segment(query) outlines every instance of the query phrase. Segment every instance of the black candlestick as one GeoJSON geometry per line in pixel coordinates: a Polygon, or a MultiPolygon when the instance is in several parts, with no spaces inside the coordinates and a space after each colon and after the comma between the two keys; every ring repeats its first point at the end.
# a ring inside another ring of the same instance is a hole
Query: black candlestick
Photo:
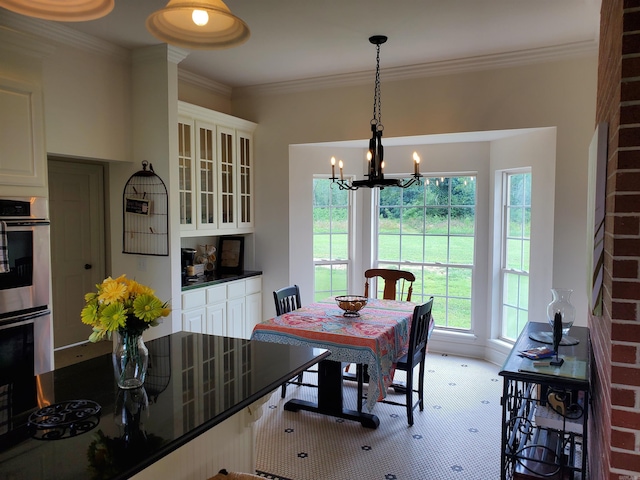
{"type": "Polygon", "coordinates": [[[551,361],[550,365],[556,366],[560,366],[564,363],[564,359],[558,359],[558,352],[562,337],[562,314],[559,312],[557,312],[554,317],[553,326],[553,345],[556,357],[555,361],[551,361]]]}

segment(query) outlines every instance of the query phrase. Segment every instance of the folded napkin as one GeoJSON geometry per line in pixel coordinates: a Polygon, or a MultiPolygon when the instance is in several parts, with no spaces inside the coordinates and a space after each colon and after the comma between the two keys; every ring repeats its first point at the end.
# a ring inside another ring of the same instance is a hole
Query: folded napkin
{"type": "Polygon", "coordinates": [[[10,271],[8,253],[8,244],[6,231],[7,229],[5,221],[0,221],[0,273],[7,273],[10,271]]]}

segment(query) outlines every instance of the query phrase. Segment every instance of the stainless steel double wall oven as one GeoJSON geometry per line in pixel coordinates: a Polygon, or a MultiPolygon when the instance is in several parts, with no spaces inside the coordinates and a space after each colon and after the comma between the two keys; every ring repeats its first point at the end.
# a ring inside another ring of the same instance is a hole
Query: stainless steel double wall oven
{"type": "Polygon", "coordinates": [[[36,374],[49,370],[52,365],[52,341],[50,302],[50,229],[47,199],[35,197],[19,198],[0,198],[0,221],[4,222],[9,271],[0,274],[0,383],[7,381],[7,376],[13,376],[19,359],[28,362],[29,366],[36,374]]]}

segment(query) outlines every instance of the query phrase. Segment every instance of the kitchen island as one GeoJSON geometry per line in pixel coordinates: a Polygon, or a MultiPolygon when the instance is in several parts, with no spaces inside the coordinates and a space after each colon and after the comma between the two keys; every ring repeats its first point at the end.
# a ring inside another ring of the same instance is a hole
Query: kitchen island
{"type": "Polygon", "coordinates": [[[324,350],[184,332],[146,342],[150,352],[150,363],[144,389],[120,391],[115,384],[110,354],[105,355],[33,377],[33,382],[22,382],[18,389],[10,385],[0,386],[0,479],[89,479],[160,478],[205,480],[222,468],[253,472],[255,439],[252,423],[259,417],[261,400],[280,385],[328,355],[324,350]]]}

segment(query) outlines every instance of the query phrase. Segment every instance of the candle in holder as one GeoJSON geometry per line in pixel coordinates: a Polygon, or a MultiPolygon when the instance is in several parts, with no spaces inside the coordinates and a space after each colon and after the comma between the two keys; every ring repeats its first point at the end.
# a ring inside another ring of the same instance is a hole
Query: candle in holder
{"type": "Polygon", "coordinates": [[[334,179],[335,177],[335,157],[331,157],[331,165],[332,177],[330,178],[334,179]]]}
{"type": "Polygon", "coordinates": [[[343,162],[341,159],[339,162],[340,178],[340,180],[343,181],[343,162]]]}
{"type": "Polygon", "coordinates": [[[414,167],[414,173],[415,175],[419,175],[419,168],[420,158],[416,151],[413,153],[414,167]]]}

